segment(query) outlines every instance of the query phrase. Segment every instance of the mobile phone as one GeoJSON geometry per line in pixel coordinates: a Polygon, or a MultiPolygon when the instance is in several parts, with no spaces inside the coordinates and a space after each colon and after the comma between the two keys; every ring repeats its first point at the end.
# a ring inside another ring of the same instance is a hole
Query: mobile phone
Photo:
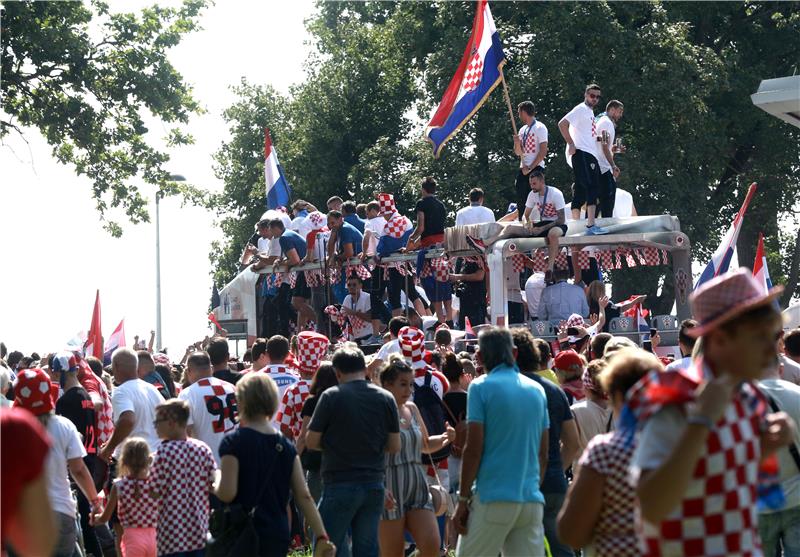
{"type": "Polygon", "coordinates": [[[652,343],[650,340],[645,340],[647,341],[643,341],[643,345],[642,348],[646,351],[651,353],[653,352],[652,343]]]}
{"type": "Polygon", "coordinates": [[[655,328],[650,328],[650,336],[652,337],[656,335],[657,335],[657,329],[655,328]]]}
{"type": "Polygon", "coordinates": [[[577,336],[579,333],[578,329],[574,327],[568,327],[567,330],[567,334],[570,336],[577,336]]]}

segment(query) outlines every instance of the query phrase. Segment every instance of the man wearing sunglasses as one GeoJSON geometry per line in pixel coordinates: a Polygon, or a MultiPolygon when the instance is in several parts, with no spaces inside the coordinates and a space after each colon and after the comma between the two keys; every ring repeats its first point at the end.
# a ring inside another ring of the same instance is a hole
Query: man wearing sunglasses
{"type": "Polygon", "coordinates": [[[574,220],[579,220],[581,207],[586,203],[587,213],[586,235],[608,234],[607,230],[594,224],[600,184],[600,170],[598,160],[599,149],[595,121],[594,109],[601,97],[600,87],[594,83],[586,86],[584,101],[576,106],[562,118],[558,125],[560,131],[567,144],[567,158],[573,169],[575,182],[573,199],[571,205],[574,220]]]}

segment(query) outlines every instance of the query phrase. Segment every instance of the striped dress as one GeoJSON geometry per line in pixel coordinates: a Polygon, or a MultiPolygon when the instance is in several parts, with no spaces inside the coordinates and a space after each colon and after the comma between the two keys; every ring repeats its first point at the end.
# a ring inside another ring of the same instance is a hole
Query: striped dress
{"type": "Polygon", "coordinates": [[[383,510],[382,520],[394,520],[402,518],[408,510],[419,509],[433,510],[432,502],[421,459],[422,441],[422,433],[413,413],[411,413],[411,422],[408,428],[400,427],[401,448],[399,453],[386,455],[386,486],[391,492],[396,502],[393,510],[383,510]]]}

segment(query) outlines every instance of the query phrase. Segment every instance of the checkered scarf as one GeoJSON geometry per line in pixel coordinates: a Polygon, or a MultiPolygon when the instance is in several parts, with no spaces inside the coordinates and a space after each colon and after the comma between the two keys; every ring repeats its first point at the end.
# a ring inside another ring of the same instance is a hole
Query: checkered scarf
{"type": "Polygon", "coordinates": [[[398,334],[398,341],[404,357],[407,362],[415,370],[428,367],[424,360],[424,334],[420,329],[410,326],[406,326],[401,329],[398,334]]]}

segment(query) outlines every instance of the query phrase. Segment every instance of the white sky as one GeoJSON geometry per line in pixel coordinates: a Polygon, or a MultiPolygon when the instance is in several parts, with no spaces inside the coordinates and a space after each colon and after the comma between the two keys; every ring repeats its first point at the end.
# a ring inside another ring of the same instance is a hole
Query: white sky
{"type": "MultiPolygon", "coordinates": [[[[27,130],[30,149],[21,139],[11,136],[0,149],[1,190],[0,245],[3,264],[0,271],[0,339],[12,350],[46,352],[61,349],[70,338],[89,328],[96,289],[100,289],[103,334],[107,339],[123,317],[129,346],[135,334],[146,339],[155,327],[155,237],[154,204],[150,201],[151,223],[134,226],[119,216],[124,232],[122,239],[111,238],[103,229],[91,197],[91,180],[76,176],[72,168],[58,164],[38,130],[27,130]]],[[[221,183],[213,177],[211,156],[229,135],[220,113],[235,100],[228,88],[245,76],[251,83],[268,84],[285,93],[290,85],[304,80],[303,65],[310,48],[303,22],[314,12],[311,0],[268,2],[253,0],[224,0],[204,11],[200,23],[204,29],[188,36],[170,54],[170,60],[194,89],[195,97],[208,112],[193,118],[187,130],[197,142],[174,153],[167,170],[184,175],[190,183],[210,189],[221,189],[221,183]]],[[[170,354],[180,356],[186,346],[208,333],[207,310],[212,285],[208,257],[211,241],[220,236],[212,213],[196,207],[181,207],[178,199],[167,199],[161,202],[161,260],[163,345],[170,348],[170,354]]],[[[111,11],[135,11],[154,2],[111,0],[111,11]]],[[[145,185],[142,191],[153,200],[154,187],[145,185]]],[[[165,135],[166,128],[154,131],[158,137],[165,135]]]]}

